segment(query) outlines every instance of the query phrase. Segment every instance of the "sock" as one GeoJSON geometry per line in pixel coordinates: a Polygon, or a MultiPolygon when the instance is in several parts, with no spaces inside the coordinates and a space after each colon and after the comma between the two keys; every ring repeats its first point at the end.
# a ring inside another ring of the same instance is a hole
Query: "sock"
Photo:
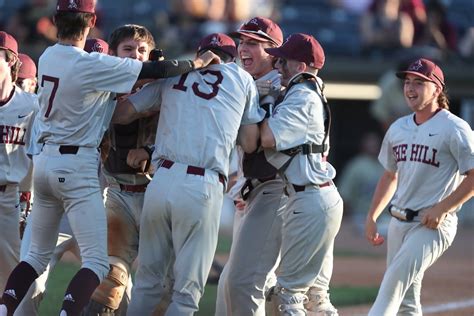
{"type": "Polygon", "coordinates": [[[22,260],[15,268],[10,275],[7,282],[1,301],[7,308],[8,316],[13,315],[18,306],[26,294],[29,288],[38,276],[38,275],[32,266],[22,260]]]}
{"type": "Polygon", "coordinates": [[[93,292],[100,283],[98,276],[91,270],[87,268],[81,268],[76,274],[71,281],[66,291],[61,310],[66,312],[68,316],[79,316],[84,308],[88,303],[93,292]]]}

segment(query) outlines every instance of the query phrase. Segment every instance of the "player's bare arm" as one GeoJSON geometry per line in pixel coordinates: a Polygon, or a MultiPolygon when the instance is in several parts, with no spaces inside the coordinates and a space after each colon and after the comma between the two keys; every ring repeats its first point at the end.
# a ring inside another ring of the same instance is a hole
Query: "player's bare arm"
{"type": "Polygon", "coordinates": [[[141,113],[137,112],[133,105],[128,99],[124,99],[117,103],[117,105],[112,118],[112,123],[119,124],[128,124],[137,119],[141,117],[145,117],[150,113],[146,112],[141,113]]]}
{"type": "Polygon", "coordinates": [[[259,129],[257,124],[250,124],[248,125],[241,125],[238,135],[238,143],[243,149],[246,153],[250,153],[254,152],[257,148],[258,139],[259,135],[259,129]]]}
{"type": "Polygon", "coordinates": [[[380,179],[378,183],[374,194],[369,212],[367,216],[366,223],[366,236],[367,240],[375,246],[380,245],[384,242],[383,236],[380,236],[377,230],[376,220],[390,201],[396,189],[397,185],[397,173],[392,172],[386,170],[380,179]]]}
{"type": "Polygon", "coordinates": [[[260,132],[261,146],[264,148],[274,148],[276,145],[276,141],[273,133],[270,127],[269,126],[268,121],[267,119],[262,122],[262,123],[260,127],[260,132]]]}
{"type": "Polygon", "coordinates": [[[422,224],[429,228],[434,229],[438,229],[446,217],[446,215],[456,209],[460,205],[464,203],[474,196],[474,169],[470,169],[466,174],[466,176],[457,189],[444,199],[432,207],[427,210],[421,221],[422,224]]]}
{"type": "Polygon", "coordinates": [[[211,64],[217,64],[221,63],[221,60],[219,56],[208,50],[196,57],[193,62],[196,70],[197,69],[203,68],[211,64]]]}

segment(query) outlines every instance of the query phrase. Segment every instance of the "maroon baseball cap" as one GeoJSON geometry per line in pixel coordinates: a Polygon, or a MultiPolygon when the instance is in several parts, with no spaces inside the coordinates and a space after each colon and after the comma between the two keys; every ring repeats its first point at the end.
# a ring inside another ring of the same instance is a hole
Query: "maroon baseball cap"
{"type": "Polygon", "coordinates": [[[28,55],[20,53],[18,56],[20,61],[21,62],[19,71],[18,76],[19,79],[29,79],[36,78],[36,74],[37,70],[36,66],[34,62],[28,55]]]}
{"type": "Polygon", "coordinates": [[[237,51],[235,43],[233,39],[226,35],[221,33],[212,33],[201,40],[198,47],[197,51],[199,53],[205,50],[211,49],[215,49],[220,50],[226,53],[234,58],[237,56],[237,51]]]}
{"type": "Polygon", "coordinates": [[[0,31],[0,49],[10,50],[12,52],[16,55],[18,55],[18,46],[17,42],[14,37],[7,33],[2,31],[0,31]]]}
{"type": "Polygon", "coordinates": [[[410,65],[406,71],[400,71],[396,73],[396,76],[403,79],[405,78],[406,74],[412,74],[422,78],[428,81],[433,82],[442,88],[445,86],[444,79],[444,75],[441,69],[433,62],[429,60],[424,58],[420,58],[414,62],[410,64],[410,65]]]}
{"type": "Polygon", "coordinates": [[[304,63],[311,67],[319,69],[323,67],[325,60],[324,50],[320,44],[313,36],[301,33],[297,33],[289,36],[283,44],[283,45],[277,48],[266,48],[265,51],[270,55],[286,59],[299,61],[304,63]]]}
{"type": "Polygon", "coordinates": [[[87,39],[85,45],[84,50],[89,53],[94,52],[108,54],[109,48],[109,47],[108,43],[103,40],[99,38],[89,38],[91,39],[87,39]]]}
{"type": "Polygon", "coordinates": [[[238,31],[229,34],[234,37],[246,36],[256,40],[265,42],[269,41],[274,43],[279,46],[283,43],[283,34],[281,29],[276,23],[269,19],[262,17],[255,17],[247,22],[241,25],[238,31]]]}
{"type": "Polygon", "coordinates": [[[57,5],[57,11],[70,12],[95,13],[95,4],[96,0],[58,0],[57,5]]]}

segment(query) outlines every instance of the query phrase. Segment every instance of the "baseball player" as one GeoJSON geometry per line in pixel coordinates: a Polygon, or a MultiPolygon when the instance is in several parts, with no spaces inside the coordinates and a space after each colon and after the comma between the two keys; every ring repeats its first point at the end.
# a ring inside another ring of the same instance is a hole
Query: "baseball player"
{"type": "MultiPolygon", "coordinates": [[[[69,234],[60,231],[56,246],[53,252],[52,257],[44,273],[41,274],[30,287],[24,298],[16,310],[16,314],[21,315],[39,315],[39,306],[44,296],[46,289],[49,274],[67,251],[71,251],[75,255],[77,259],[81,259],[76,239],[69,234]]],[[[92,38],[94,39],[87,39],[84,48],[85,52],[92,52],[107,53],[108,49],[108,45],[104,40],[92,38]]],[[[36,82],[36,66],[31,59],[30,62],[22,63],[20,67],[19,76],[23,73],[23,79],[27,79],[36,82]]],[[[22,261],[27,255],[31,241],[31,226],[27,225],[21,242],[20,257],[22,261]]],[[[32,156],[39,154],[41,148],[32,141],[28,149],[28,154],[32,156]]],[[[29,87],[35,92],[36,86],[22,85],[24,87],[29,87]]],[[[36,135],[35,130],[35,123],[33,123],[33,135],[36,135]]],[[[19,54],[20,60],[22,60],[22,54],[19,54]]],[[[62,222],[66,219],[63,215],[62,222]]]]}
{"type": "Polygon", "coordinates": [[[121,58],[95,53],[89,54],[83,50],[86,38],[96,21],[95,0],[59,0],[54,18],[58,33],[58,43],[46,49],[39,60],[39,101],[41,106],[39,113],[39,142],[44,144],[41,153],[34,157],[34,175],[35,210],[31,216],[32,242],[27,256],[13,271],[7,282],[0,304],[0,315],[12,315],[23,298],[32,282],[45,270],[57,241],[59,222],[63,214],[66,214],[81,252],[82,266],[71,281],[66,291],[61,309],[61,315],[79,315],[96,287],[109,271],[106,238],[106,218],[98,176],[99,156],[98,146],[112,115],[115,103],[110,93],[129,93],[138,79],[160,78],[187,72],[217,59],[210,51],[194,61],[170,61],[143,63],[129,58],[121,58]]]}
{"type": "MultiPolygon", "coordinates": [[[[31,93],[35,93],[37,81],[36,76],[37,69],[33,60],[26,54],[19,53],[18,56],[20,67],[16,81],[16,85],[26,92],[31,93]]],[[[26,224],[26,218],[31,208],[32,174],[32,169],[31,165],[27,174],[24,179],[20,183],[19,189],[20,191],[20,237],[23,238],[23,235],[26,224]]]]}
{"type": "Polygon", "coordinates": [[[20,217],[19,190],[19,184],[26,176],[31,166],[31,161],[26,152],[30,137],[31,126],[38,109],[38,102],[35,96],[25,92],[15,85],[19,68],[18,55],[18,46],[16,40],[8,33],[0,31],[0,244],[0,287],[4,288],[9,274],[19,262],[20,240],[18,225],[20,217]]]}
{"type": "Polygon", "coordinates": [[[314,37],[300,33],[289,36],[283,45],[277,48],[266,48],[266,52],[278,58],[276,66],[281,75],[281,84],[287,87],[283,101],[277,105],[271,116],[261,124],[261,143],[270,162],[278,167],[286,185],[286,189],[289,196],[283,219],[281,256],[276,285],[271,291],[269,297],[279,315],[337,315],[337,311],[330,302],[328,291],[332,272],[334,239],[340,227],[343,210],[343,202],[333,182],[335,170],[327,160],[330,120],[330,111],[322,92],[322,81],[317,75],[325,60],[323,49],[314,37]],[[280,166],[274,158],[284,157],[285,165],[280,166]]]}
{"type": "Polygon", "coordinates": [[[385,170],[378,183],[366,221],[366,237],[372,245],[381,245],[385,239],[378,233],[376,220],[390,201],[389,211],[392,217],[388,232],[387,259],[387,268],[375,302],[368,315],[422,315],[420,300],[421,286],[424,273],[444,252],[452,244],[457,228],[457,212],[463,203],[473,197],[474,179],[474,136],[469,123],[450,113],[443,73],[439,66],[427,59],[419,59],[412,63],[406,71],[397,72],[397,77],[404,79],[404,93],[407,104],[414,113],[400,118],[390,126],[385,136],[379,156],[379,160],[385,170]]]}
{"type": "MultiPolygon", "coordinates": [[[[243,165],[244,176],[246,180],[243,190],[246,207],[242,218],[234,236],[229,259],[219,280],[218,297],[216,305],[216,315],[265,315],[265,291],[276,284],[267,282],[276,280],[274,272],[278,264],[281,242],[281,218],[287,198],[284,194],[284,184],[281,178],[276,176],[277,170],[272,167],[270,174],[259,174],[254,171],[265,170],[265,165],[259,160],[255,159],[256,153],[244,154],[243,165]],[[225,307],[222,303],[221,295],[225,300],[225,307]]],[[[265,108],[266,100],[265,96],[269,94],[270,87],[278,92],[281,88],[279,72],[272,67],[277,59],[265,52],[265,48],[277,47],[283,43],[283,35],[279,26],[271,20],[260,17],[254,17],[242,25],[237,32],[230,34],[240,38],[238,52],[242,67],[254,78],[260,93],[260,105],[265,108]]]]}
{"type": "Polygon", "coordinates": [[[30,93],[35,93],[37,85],[37,75],[36,77],[37,70],[36,66],[33,60],[29,56],[25,54],[19,53],[20,68],[18,73],[18,77],[15,83],[23,90],[30,93]]]}
{"type": "Polygon", "coordinates": [[[229,164],[230,153],[237,139],[245,151],[255,151],[258,132],[256,123],[262,120],[263,114],[258,107],[258,94],[251,76],[234,63],[236,52],[234,40],[223,34],[215,33],[204,38],[199,45],[197,56],[208,48],[218,54],[225,63],[212,65],[203,70],[150,84],[134,95],[130,96],[128,102],[115,110],[116,119],[126,121],[138,117],[139,113],[150,110],[160,110],[160,122],[157,130],[154,157],[157,169],[146,191],[140,227],[138,266],[128,315],[150,315],[163,294],[163,282],[171,268],[175,279],[171,302],[165,315],[192,315],[198,310],[198,306],[212,262],[217,242],[218,225],[229,164]]]}
{"type": "MultiPolygon", "coordinates": [[[[155,135],[158,119],[156,114],[152,116],[140,119],[126,125],[111,124],[105,137],[108,149],[102,170],[107,182],[107,187],[104,195],[108,226],[108,251],[111,268],[108,274],[93,294],[90,303],[86,309],[86,315],[114,315],[114,311],[118,309],[127,287],[127,294],[124,299],[124,303],[130,300],[131,287],[127,285],[130,275],[132,265],[138,253],[139,221],[144,199],[144,193],[149,181],[142,167],[134,164],[142,150],[147,156],[155,140],[155,135]],[[132,162],[132,168],[126,162],[132,162]]],[[[128,24],[118,28],[111,33],[109,51],[111,55],[147,61],[151,50],[155,49],[155,44],[152,34],[143,26],[128,24]]],[[[125,314],[126,306],[120,311],[125,314]]]]}

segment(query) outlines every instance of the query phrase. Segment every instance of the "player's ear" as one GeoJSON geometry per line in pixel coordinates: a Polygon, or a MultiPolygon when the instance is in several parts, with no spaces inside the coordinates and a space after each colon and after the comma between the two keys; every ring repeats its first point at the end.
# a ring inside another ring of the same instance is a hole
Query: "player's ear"
{"type": "Polygon", "coordinates": [[[297,68],[298,72],[305,72],[308,66],[303,62],[299,62],[297,68]]]}
{"type": "Polygon", "coordinates": [[[89,23],[89,27],[92,28],[95,26],[97,18],[98,17],[94,14],[92,18],[89,23]]]}

